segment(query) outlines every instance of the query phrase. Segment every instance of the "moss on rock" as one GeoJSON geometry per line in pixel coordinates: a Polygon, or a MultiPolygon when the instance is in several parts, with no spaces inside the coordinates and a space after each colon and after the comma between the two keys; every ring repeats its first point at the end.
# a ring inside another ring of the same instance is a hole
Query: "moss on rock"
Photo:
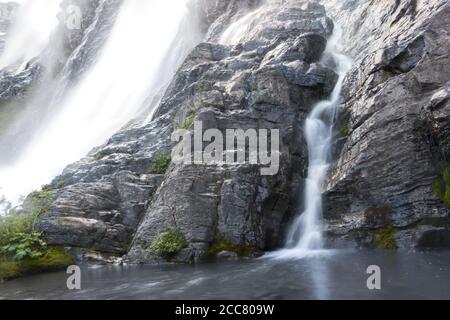
{"type": "Polygon", "coordinates": [[[450,208],[450,171],[448,168],[444,168],[439,174],[437,179],[432,183],[432,190],[436,197],[440,199],[446,206],[450,208]]]}
{"type": "Polygon", "coordinates": [[[156,155],[155,159],[152,166],[151,171],[152,174],[165,174],[170,164],[172,159],[170,154],[165,154],[158,152],[156,155]]]}
{"type": "Polygon", "coordinates": [[[45,254],[40,257],[34,258],[29,258],[18,261],[7,259],[9,260],[4,260],[0,259],[0,279],[6,280],[32,274],[53,271],[62,270],[73,264],[74,264],[74,258],[63,250],[65,249],[58,247],[49,247],[45,254]]]}
{"type": "Polygon", "coordinates": [[[193,124],[196,116],[195,113],[191,115],[186,118],[182,126],[181,125],[181,129],[188,130],[193,124]]]}
{"type": "Polygon", "coordinates": [[[376,248],[381,249],[390,250],[394,250],[398,248],[395,236],[396,232],[395,228],[391,227],[381,229],[376,233],[375,238],[375,244],[376,248]]]}
{"type": "Polygon", "coordinates": [[[179,229],[173,229],[175,230],[170,230],[162,233],[153,241],[150,247],[155,253],[161,257],[166,259],[170,259],[177,255],[181,250],[187,246],[187,243],[182,233],[179,229]]]}
{"type": "Polygon", "coordinates": [[[208,255],[212,255],[214,256],[221,252],[226,251],[234,252],[235,253],[240,257],[247,257],[251,255],[254,251],[252,247],[248,245],[236,244],[226,240],[220,240],[213,244],[209,249],[207,253],[208,255]]]}

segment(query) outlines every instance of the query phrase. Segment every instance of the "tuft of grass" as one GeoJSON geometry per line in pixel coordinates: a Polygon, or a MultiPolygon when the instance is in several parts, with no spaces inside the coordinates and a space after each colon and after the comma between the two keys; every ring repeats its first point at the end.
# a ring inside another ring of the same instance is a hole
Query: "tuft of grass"
{"type": "Polygon", "coordinates": [[[189,116],[188,116],[185,121],[181,127],[181,129],[188,130],[193,124],[196,116],[197,115],[193,114],[189,116]]]}
{"type": "Polygon", "coordinates": [[[432,190],[436,197],[443,201],[446,206],[450,208],[450,171],[448,168],[444,168],[439,174],[438,178],[432,183],[432,190]]]}
{"type": "Polygon", "coordinates": [[[379,230],[375,236],[375,244],[376,248],[381,249],[390,250],[394,250],[398,248],[395,237],[396,232],[395,228],[391,227],[387,227],[389,228],[384,228],[379,230]]]}
{"type": "Polygon", "coordinates": [[[166,232],[161,233],[152,243],[150,248],[158,255],[163,258],[168,259],[172,258],[178,254],[181,250],[187,246],[187,243],[182,233],[179,229],[173,229],[175,230],[170,230],[166,232]]]}
{"type": "Polygon", "coordinates": [[[165,174],[171,162],[171,155],[169,154],[163,154],[159,152],[158,152],[155,159],[151,169],[151,173],[154,174],[165,174]]]}
{"type": "Polygon", "coordinates": [[[0,259],[0,280],[5,279],[9,279],[18,277],[21,273],[21,271],[20,267],[18,263],[13,261],[1,261],[0,259]]]}
{"type": "Polygon", "coordinates": [[[95,161],[99,161],[103,159],[108,155],[102,152],[99,152],[92,157],[95,161]]]}
{"type": "Polygon", "coordinates": [[[343,137],[347,137],[349,134],[350,130],[348,124],[345,123],[341,125],[339,129],[340,135],[343,137]]]}
{"type": "Polygon", "coordinates": [[[340,114],[337,120],[337,128],[342,138],[343,136],[344,138],[348,136],[350,132],[349,121],[348,116],[344,114],[340,114]]]}
{"type": "Polygon", "coordinates": [[[223,251],[227,251],[234,252],[240,257],[246,257],[250,256],[253,251],[252,247],[251,247],[247,245],[243,245],[235,244],[229,241],[225,240],[220,240],[214,244],[210,247],[207,253],[209,255],[216,255],[221,252],[223,251]]]}

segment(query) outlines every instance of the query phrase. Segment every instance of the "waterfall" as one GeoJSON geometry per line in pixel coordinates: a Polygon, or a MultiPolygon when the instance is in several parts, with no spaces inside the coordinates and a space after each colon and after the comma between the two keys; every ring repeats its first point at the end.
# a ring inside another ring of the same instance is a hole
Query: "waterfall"
{"type": "Polygon", "coordinates": [[[0,69],[16,64],[19,66],[26,63],[40,54],[45,48],[51,33],[58,24],[57,14],[62,0],[46,0],[44,6],[41,1],[31,0],[25,0],[19,1],[15,0],[21,5],[15,14],[12,25],[7,35],[5,50],[0,59],[0,69]]]}
{"type": "Polygon", "coordinates": [[[238,19],[234,22],[224,31],[219,40],[219,43],[223,45],[235,45],[239,43],[242,39],[249,31],[251,29],[252,23],[258,19],[260,14],[266,9],[266,5],[263,5],[258,8],[246,14],[242,17],[238,19]]]}
{"type": "Polygon", "coordinates": [[[197,38],[192,36],[193,29],[185,27],[180,31],[180,26],[190,17],[193,25],[192,16],[188,16],[187,0],[176,0],[172,1],[160,0],[145,1],[139,0],[126,0],[123,4],[111,33],[107,41],[93,66],[83,76],[81,80],[68,94],[49,120],[27,145],[13,165],[0,168],[0,198],[4,197],[15,206],[19,203],[21,197],[49,182],[69,164],[78,160],[87,154],[92,148],[101,144],[135,117],[142,114],[152,93],[148,91],[158,82],[161,88],[164,81],[168,81],[179,65],[181,59],[173,59],[174,54],[170,50],[177,50],[176,55],[181,56],[196,44],[197,38]],[[192,41],[181,41],[180,36],[192,41]],[[179,48],[181,42],[185,48],[179,48]]]}
{"type": "Polygon", "coordinates": [[[309,167],[303,195],[305,209],[295,220],[289,231],[285,249],[271,255],[278,258],[300,258],[308,255],[320,253],[323,248],[322,193],[322,189],[330,166],[331,154],[335,133],[334,125],[338,114],[341,101],[341,93],[344,79],[352,64],[351,60],[340,52],[339,43],[342,36],[342,31],[340,27],[335,25],[333,34],[329,40],[323,58],[324,63],[331,63],[338,75],[338,80],[330,98],[316,104],[306,120],[304,131],[309,153],[309,167]]]}

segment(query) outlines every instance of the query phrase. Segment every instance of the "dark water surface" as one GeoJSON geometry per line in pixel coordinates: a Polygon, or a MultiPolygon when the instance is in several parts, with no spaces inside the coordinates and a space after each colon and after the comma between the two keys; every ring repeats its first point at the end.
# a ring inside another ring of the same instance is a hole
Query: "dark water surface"
{"type": "Polygon", "coordinates": [[[336,251],[298,259],[275,260],[266,258],[233,262],[212,263],[195,266],[87,266],[82,268],[82,291],[69,291],[66,286],[67,275],[63,272],[52,273],[28,277],[0,284],[0,299],[450,299],[450,252],[423,252],[409,253],[362,251],[336,251]],[[382,273],[382,290],[372,291],[367,289],[367,268],[370,264],[380,266],[382,273]]]}

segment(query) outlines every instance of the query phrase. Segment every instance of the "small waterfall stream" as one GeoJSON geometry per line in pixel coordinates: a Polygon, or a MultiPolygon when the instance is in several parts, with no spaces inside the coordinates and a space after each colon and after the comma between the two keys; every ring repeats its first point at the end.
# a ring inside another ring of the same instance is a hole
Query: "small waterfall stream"
{"type": "Polygon", "coordinates": [[[308,147],[309,157],[308,174],[304,190],[304,211],[295,220],[289,231],[285,249],[271,255],[277,258],[301,258],[307,255],[320,253],[324,245],[323,237],[322,204],[322,190],[331,161],[331,154],[335,133],[335,124],[341,101],[341,93],[344,79],[352,64],[351,60],[340,51],[339,44],[342,34],[341,28],[336,25],[333,34],[329,40],[323,58],[323,63],[331,63],[338,75],[338,80],[330,98],[315,105],[311,113],[306,120],[304,131],[308,147]]]}

